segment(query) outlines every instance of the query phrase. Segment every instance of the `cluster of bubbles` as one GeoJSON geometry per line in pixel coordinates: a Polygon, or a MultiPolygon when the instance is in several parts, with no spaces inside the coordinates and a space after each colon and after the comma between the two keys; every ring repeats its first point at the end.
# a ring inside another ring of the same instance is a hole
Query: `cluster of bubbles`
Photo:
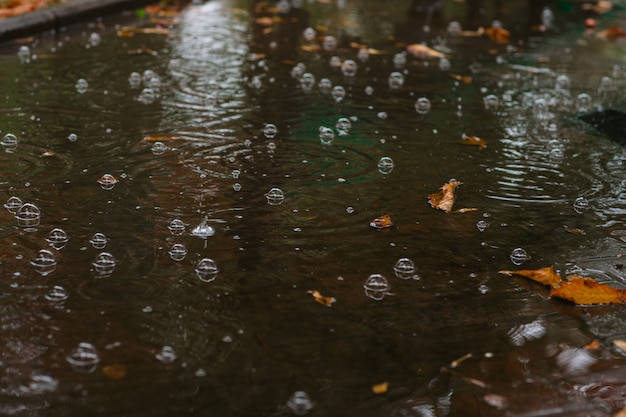
{"type": "Polygon", "coordinates": [[[160,76],[153,70],[147,69],[141,74],[138,72],[132,72],[128,78],[128,82],[131,89],[137,90],[142,89],[136,100],[144,104],[153,104],[159,99],[162,86],[162,81],[160,76]]]}
{"type": "MultiPolygon", "coordinates": [[[[381,301],[388,295],[392,295],[391,291],[391,285],[387,279],[381,274],[376,273],[370,275],[366,280],[363,286],[365,291],[365,295],[372,300],[381,301]]],[[[393,270],[395,276],[400,279],[405,280],[413,279],[418,280],[422,279],[417,273],[417,269],[414,262],[408,258],[404,257],[399,259],[394,265],[393,270]]]]}
{"type": "MultiPolygon", "coordinates": [[[[198,261],[194,269],[197,278],[205,282],[211,282],[215,280],[219,272],[217,264],[213,259],[205,257],[198,261]]],[[[215,234],[215,228],[209,224],[208,217],[205,216],[199,224],[192,228],[191,235],[203,239],[207,239],[215,234]]],[[[184,260],[189,252],[183,243],[177,242],[172,245],[168,252],[171,259],[177,262],[184,260]]],[[[180,236],[184,234],[187,229],[187,225],[180,219],[173,219],[168,226],[170,233],[174,236],[180,236]]]]}

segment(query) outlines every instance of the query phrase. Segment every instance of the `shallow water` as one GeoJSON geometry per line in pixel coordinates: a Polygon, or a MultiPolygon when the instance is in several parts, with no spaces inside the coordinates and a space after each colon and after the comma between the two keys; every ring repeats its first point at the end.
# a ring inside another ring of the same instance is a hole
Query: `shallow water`
{"type": "MultiPolygon", "coordinates": [[[[156,415],[290,415],[310,408],[309,415],[435,416],[498,415],[610,415],[625,404],[625,353],[611,343],[626,338],[626,314],[621,307],[578,307],[548,298],[546,290],[530,282],[498,274],[499,270],[539,268],[554,264],[563,273],[582,273],[623,288],[625,149],[575,119],[577,94],[590,93],[594,106],[621,108],[618,93],[626,82],[621,54],[623,44],[583,35],[582,12],[555,11],[555,27],[545,32],[532,31],[540,13],[520,2],[500,12],[487,1],[477,6],[451,2],[433,19],[431,32],[423,33],[423,16],[409,18],[405,1],[394,10],[374,1],[310,2],[286,15],[259,7],[254,15],[245,2],[222,0],[185,8],[167,35],[116,36],[122,25],[154,26],[129,16],[44,35],[26,43],[34,55],[28,64],[17,59],[18,44],[3,45],[1,59],[0,131],[18,136],[18,147],[0,152],[1,187],[5,202],[14,195],[42,210],[39,225],[23,228],[7,209],[0,214],[0,343],[0,413],[19,416],[156,415]],[[403,68],[392,62],[402,44],[422,41],[448,48],[451,69],[441,70],[438,61],[409,58],[403,68]],[[498,19],[513,32],[511,46],[493,44],[487,37],[452,37],[445,30],[456,19],[468,31],[498,19]],[[426,199],[452,178],[462,181],[454,208],[478,208],[464,214],[431,209],[426,199]],[[139,101],[142,89],[129,86],[129,74],[150,69],[160,78],[161,88],[153,104],[139,101]],[[340,41],[335,51],[314,50],[301,33],[309,26],[340,41]],[[363,287],[370,274],[382,274],[391,285],[380,301],[368,298],[363,287]],[[30,263],[42,248],[52,251],[57,267],[43,275],[30,263]],[[392,269],[401,257],[414,261],[417,279],[399,280],[392,269]],[[316,85],[324,77],[345,88],[346,97],[338,103],[316,85]],[[356,60],[357,76],[347,76],[329,64],[330,56],[356,60]],[[309,93],[292,74],[300,61],[316,81],[309,93]],[[46,239],[55,227],[66,232],[70,241],[57,251],[46,239]],[[216,261],[218,274],[198,276],[196,267],[204,257],[216,261]],[[487,140],[486,149],[459,144],[463,132],[487,140]],[[387,212],[395,226],[377,231],[369,222],[387,212]],[[512,264],[509,254],[519,246],[531,257],[520,266],[512,264]],[[369,61],[360,61],[351,41],[371,47],[369,61]],[[387,79],[393,71],[404,74],[404,86],[391,90],[387,79]],[[320,144],[320,125],[335,130],[332,145],[320,144]],[[267,204],[266,195],[273,187],[284,191],[281,204],[267,204]],[[311,289],[337,300],[329,307],[314,302],[311,289]],[[602,96],[596,89],[603,76],[611,76],[613,89],[602,96]],[[427,114],[417,114],[414,103],[424,96],[433,106],[427,114]],[[338,135],[335,123],[345,117],[353,124],[348,135],[338,135]],[[116,260],[112,272],[96,261],[103,251],[116,260]],[[393,159],[393,171],[381,174],[377,165],[383,156],[393,159]],[[90,241],[96,232],[107,236],[106,247],[97,249],[90,241]],[[555,91],[558,74],[570,77],[569,89],[555,91]],[[484,98],[493,93],[501,104],[495,109],[485,109],[484,98]],[[549,115],[536,113],[538,98],[549,103],[549,115]],[[297,391],[304,391],[313,403],[298,406],[297,391]],[[388,391],[376,395],[371,387],[388,381],[388,391]],[[576,211],[575,203],[582,196],[591,208],[576,211]],[[100,33],[101,43],[88,46],[91,33],[100,33]],[[76,91],[79,78],[89,83],[84,94],[76,91]],[[184,231],[170,230],[174,219],[182,220],[184,231]],[[272,138],[263,133],[268,123],[278,130],[272,138]],[[118,180],[103,189],[105,173],[118,180]],[[586,234],[568,233],[564,227],[583,229],[586,234]],[[170,256],[175,243],[187,250],[170,256]],[[597,339],[600,349],[583,349],[597,339]],[[281,17],[266,26],[264,17],[281,17]]],[[[601,26],[624,21],[621,12],[603,16],[601,26]]]]}

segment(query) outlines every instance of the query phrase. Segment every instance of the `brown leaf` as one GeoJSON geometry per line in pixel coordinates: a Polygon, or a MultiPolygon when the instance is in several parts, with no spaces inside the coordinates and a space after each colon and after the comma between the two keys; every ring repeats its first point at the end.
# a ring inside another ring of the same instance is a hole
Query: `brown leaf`
{"type": "Polygon", "coordinates": [[[592,279],[579,276],[568,276],[570,282],[563,282],[559,287],[551,289],[550,296],[564,299],[579,305],[624,304],[625,291],[617,289],[605,284],[601,284],[592,279]]]}
{"type": "Polygon", "coordinates": [[[492,41],[498,44],[508,44],[510,37],[510,32],[503,28],[494,27],[490,27],[485,30],[485,32],[492,41]]]}
{"type": "Polygon", "coordinates": [[[626,351],[626,341],[617,339],[612,341],[612,343],[618,348],[624,351],[626,351]]]}
{"type": "Polygon", "coordinates": [[[573,228],[566,225],[563,225],[564,229],[569,233],[574,234],[585,235],[586,233],[583,229],[577,228],[573,228]]]}
{"type": "Polygon", "coordinates": [[[530,279],[541,284],[549,286],[552,288],[556,288],[560,286],[563,281],[559,275],[555,271],[553,266],[548,267],[535,270],[528,270],[506,271],[508,270],[499,271],[499,273],[510,275],[515,275],[525,277],[530,279]]]}
{"type": "Polygon", "coordinates": [[[435,208],[445,211],[447,213],[451,212],[455,201],[455,191],[456,187],[463,184],[461,181],[451,180],[442,186],[439,192],[429,195],[428,198],[430,205],[435,208]]]}
{"type": "Polygon", "coordinates": [[[102,373],[110,379],[115,381],[123,379],[126,376],[127,372],[126,366],[122,364],[113,364],[111,365],[107,365],[102,368],[102,373]]]}
{"type": "Polygon", "coordinates": [[[619,38],[626,37],[626,30],[618,26],[612,26],[596,34],[597,37],[611,41],[615,40],[619,38]]]}
{"type": "Polygon", "coordinates": [[[593,340],[593,341],[584,346],[583,349],[590,350],[596,350],[600,348],[601,346],[598,340],[593,340]]]}
{"type": "Polygon", "coordinates": [[[487,146],[487,141],[476,136],[466,135],[464,132],[461,137],[461,139],[460,143],[466,145],[470,145],[477,146],[480,151],[484,150],[487,146]]]}
{"type": "Polygon", "coordinates": [[[383,228],[388,228],[393,226],[393,222],[391,218],[388,214],[384,214],[377,218],[376,218],[370,222],[370,226],[376,228],[380,229],[383,228]]]}
{"type": "Polygon", "coordinates": [[[425,45],[421,44],[411,44],[406,47],[408,53],[419,59],[447,58],[446,55],[434,49],[430,48],[425,45]]]}
{"type": "Polygon", "coordinates": [[[311,290],[307,292],[307,293],[311,294],[314,298],[317,303],[330,307],[333,306],[331,305],[337,301],[334,297],[322,296],[320,292],[317,290],[311,290]]]}
{"type": "Polygon", "coordinates": [[[626,407],[624,407],[615,414],[614,413],[613,417],[626,417],[626,407]]]}
{"type": "Polygon", "coordinates": [[[466,84],[471,84],[473,79],[472,80],[472,76],[464,76],[457,74],[450,74],[450,77],[458,81],[460,81],[466,84]]]}
{"type": "Polygon", "coordinates": [[[165,142],[170,141],[179,140],[180,138],[173,136],[147,136],[143,138],[143,141],[148,142],[165,142]]]}
{"type": "Polygon", "coordinates": [[[387,392],[388,390],[389,385],[388,382],[383,382],[372,386],[371,388],[373,393],[378,394],[383,394],[387,392]]]}

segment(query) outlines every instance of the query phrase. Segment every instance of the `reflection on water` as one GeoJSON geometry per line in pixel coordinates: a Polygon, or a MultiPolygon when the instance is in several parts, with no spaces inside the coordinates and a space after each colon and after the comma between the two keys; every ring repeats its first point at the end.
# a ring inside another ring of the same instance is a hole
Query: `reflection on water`
{"type": "MultiPolygon", "coordinates": [[[[2,191],[6,209],[0,217],[0,343],[0,414],[13,415],[359,415],[385,416],[546,415],[608,415],[624,406],[624,352],[619,348],[626,316],[619,307],[583,309],[548,299],[543,287],[496,273],[502,269],[556,266],[561,272],[586,274],[601,282],[626,288],[623,263],[624,149],[576,119],[582,113],[618,106],[625,79],[618,53],[624,46],[584,32],[581,19],[591,12],[522,1],[508,3],[505,10],[488,1],[438,2],[419,0],[389,4],[371,0],[246,2],[218,0],[190,5],[173,18],[160,17],[158,34],[136,33],[131,38],[111,20],[40,37],[25,45],[3,45],[0,115],[2,191]],[[459,206],[478,210],[448,214],[429,206],[427,196],[453,177],[465,184],[458,192],[459,206]],[[317,291],[336,300],[330,307],[321,306],[309,295],[317,291]],[[482,28],[510,30],[510,43],[500,30],[491,38],[482,28]]],[[[620,11],[600,18],[602,25],[625,19],[620,11]]],[[[126,18],[120,25],[153,26],[151,21],[126,18]]]]}

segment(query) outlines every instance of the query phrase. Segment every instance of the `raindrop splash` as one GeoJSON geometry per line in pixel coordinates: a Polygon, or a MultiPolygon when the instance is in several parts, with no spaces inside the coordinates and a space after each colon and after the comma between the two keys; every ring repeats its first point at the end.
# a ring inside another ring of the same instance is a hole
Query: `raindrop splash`
{"type": "Polygon", "coordinates": [[[586,198],[582,197],[578,197],[574,202],[573,206],[576,213],[581,214],[587,211],[591,208],[589,201],[586,198]]]}
{"type": "Polygon", "coordinates": [[[5,151],[9,153],[10,153],[14,152],[17,148],[19,144],[19,139],[14,134],[8,133],[6,134],[5,134],[0,142],[0,144],[5,151]]]}
{"type": "Polygon", "coordinates": [[[169,231],[174,235],[180,235],[185,231],[186,227],[186,226],[182,220],[178,219],[173,219],[168,226],[169,231]]]}
{"type": "Polygon", "coordinates": [[[188,252],[186,248],[183,244],[177,243],[172,246],[168,253],[169,253],[171,259],[178,262],[184,260],[188,252]]]}
{"type": "Polygon", "coordinates": [[[287,406],[291,412],[295,415],[300,416],[306,415],[314,406],[314,405],[310,397],[306,392],[302,391],[295,391],[292,395],[287,402],[287,406]]]}
{"type": "Polygon", "coordinates": [[[263,133],[266,138],[270,139],[275,137],[278,132],[278,131],[277,127],[273,124],[266,124],[263,129],[263,133]]]}
{"type": "Polygon", "coordinates": [[[318,130],[319,130],[319,137],[321,144],[326,145],[331,145],[335,138],[335,134],[333,130],[330,128],[322,126],[320,126],[318,130]]]}
{"type": "Polygon", "coordinates": [[[4,205],[4,206],[11,214],[16,215],[19,209],[23,206],[23,202],[20,198],[16,196],[11,196],[7,201],[4,205]]]}
{"type": "Polygon", "coordinates": [[[35,205],[31,203],[24,203],[19,209],[15,215],[15,219],[16,218],[20,227],[26,228],[27,231],[34,230],[33,228],[40,224],[41,212],[39,208],[35,205]]]}
{"type": "Polygon", "coordinates": [[[404,83],[404,77],[402,73],[398,72],[393,72],[389,75],[388,80],[388,84],[390,89],[399,89],[403,87],[404,83]]]}
{"type": "Polygon", "coordinates": [[[177,356],[173,348],[174,347],[168,346],[167,345],[162,347],[160,351],[155,354],[156,359],[160,361],[161,363],[165,364],[169,364],[173,362],[177,359],[177,356]]]}
{"type": "Polygon", "coordinates": [[[215,229],[207,223],[209,218],[205,217],[198,225],[193,228],[191,233],[192,235],[200,238],[205,239],[215,234],[215,229]]]}
{"type": "Polygon", "coordinates": [[[89,87],[87,80],[83,79],[79,79],[76,83],[75,85],[76,91],[80,94],[84,94],[88,89],[88,85],[89,87]]]}
{"type": "Polygon", "coordinates": [[[55,304],[61,304],[65,302],[69,298],[69,294],[65,288],[61,286],[56,285],[44,296],[47,300],[55,304]]]}
{"type": "Polygon", "coordinates": [[[94,234],[90,240],[90,242],[93,248],[98,249],[104,249],[106,246],[108,241],[107,237],[103,234],[98,232],[94,234]]]}
{"type": "Polygon", "coordinates": [[[418,98],[415,104],[415,109],[418,114],[426,114],[430,111],[431,107],[431,103],[430,100],[424,97],[419,97],[421,98],[418,98]]]}

